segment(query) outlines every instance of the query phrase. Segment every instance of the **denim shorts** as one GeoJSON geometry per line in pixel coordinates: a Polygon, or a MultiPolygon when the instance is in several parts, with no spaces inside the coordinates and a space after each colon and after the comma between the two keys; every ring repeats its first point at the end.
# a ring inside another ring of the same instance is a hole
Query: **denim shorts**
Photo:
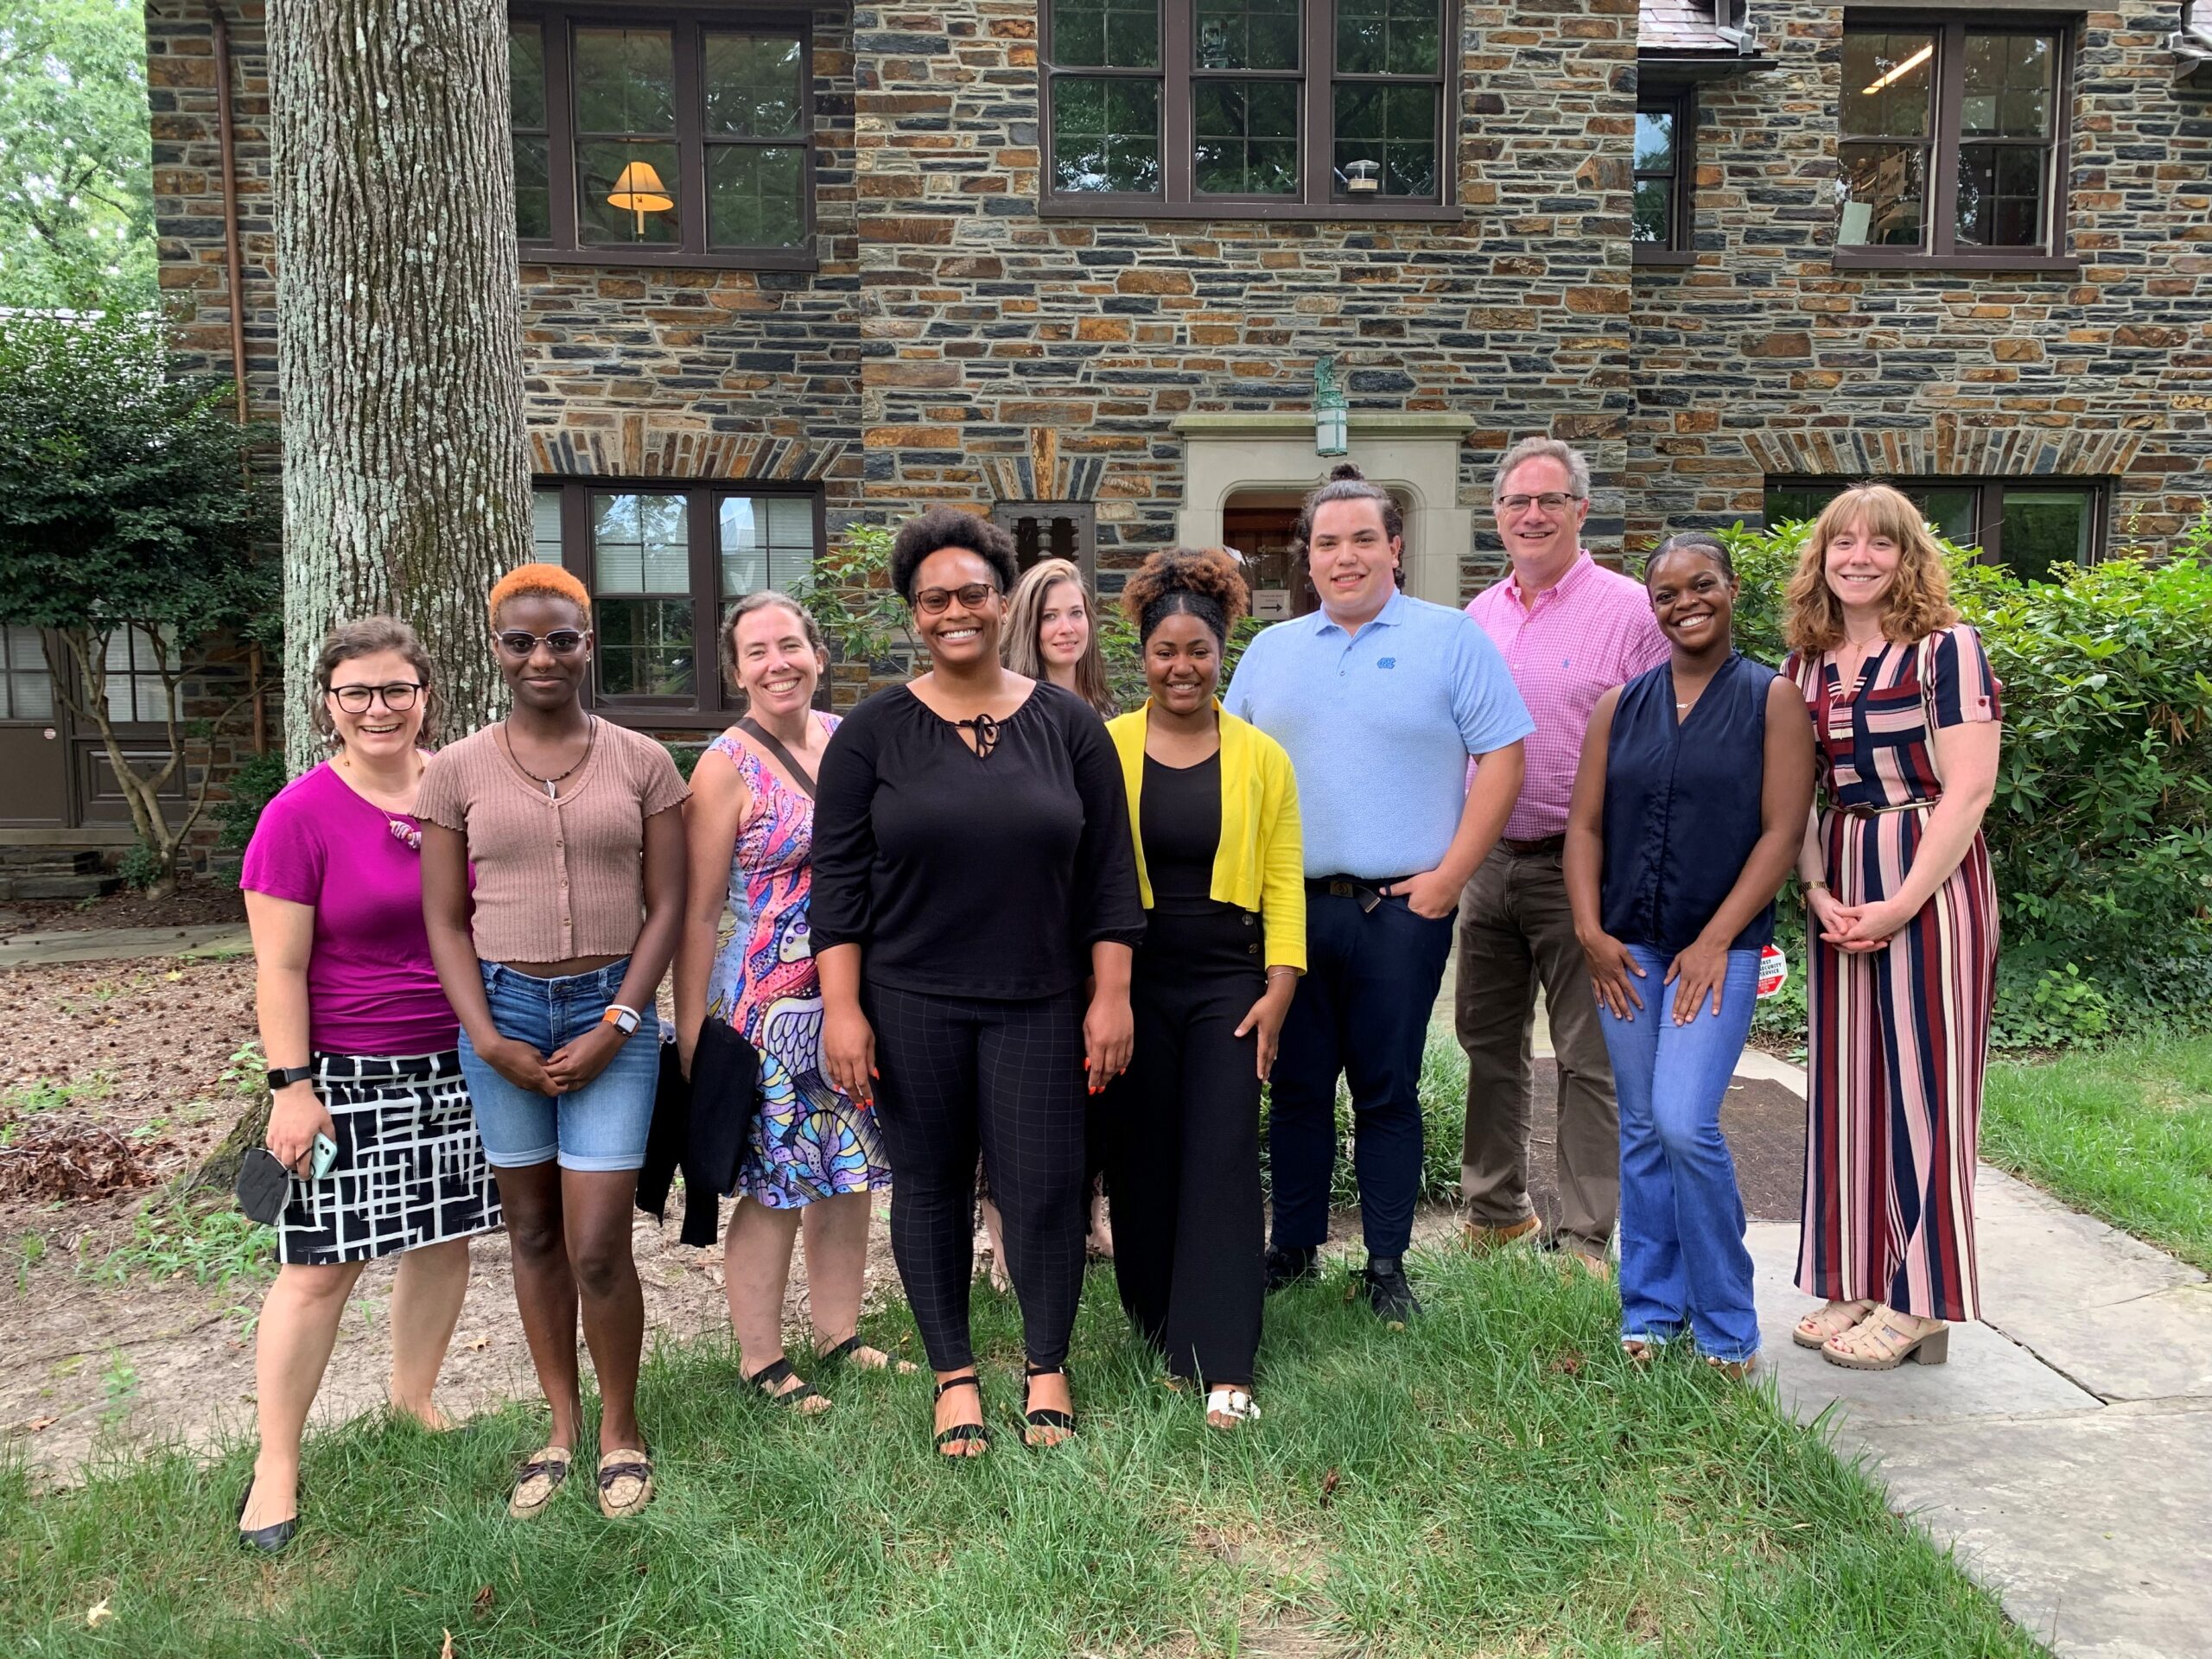
{"type": "MultiPolygon", "coordinates": [[[[520,1089],[478,1056],[463,1030],[458,1051],[486,1158],[494,1167],[518,1168],[556,1160],[562,1168],[582,1171],[635,1171],[644,1161],[658,1076],[658,1020],[650,1002],[641,1011],[641,1023],[600,1074],[582,1089],[555,1097],[520,1089]]],[[[594,1029],[619,991],[629,963],[626,957],[593,973],[541,979],[494,962],[480,964],[493,1025],[502,1036],[523,1041],[548,1055],[594,1029]]]]}

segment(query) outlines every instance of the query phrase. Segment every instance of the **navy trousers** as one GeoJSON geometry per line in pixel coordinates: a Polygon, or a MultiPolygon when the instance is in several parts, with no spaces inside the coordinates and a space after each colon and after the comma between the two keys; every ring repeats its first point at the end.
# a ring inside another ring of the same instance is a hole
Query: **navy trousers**
{"type": "Polygon", "coordinates": [[[1284,1027],[1271,1082],[1269,1134],[1274,1243],[1286,1249],[1318,1247],[1327,1237],[1330,1186],[1337,1150],[1334,1113],[1338,1076],[1347,1080],[1353,1105],[1354,1154],[1365,1246],[1370,1256],[1397,1257],[1407,1250],[1421,1177],[1423,1138],[1418,1087],[1428,1023],[1451,949],[1455,918],[1425,918],[1414,913],[1403,898],[1388,898],[1364,912],[1357,899],[1307,889],[1307,965],[1284,1027]]]}

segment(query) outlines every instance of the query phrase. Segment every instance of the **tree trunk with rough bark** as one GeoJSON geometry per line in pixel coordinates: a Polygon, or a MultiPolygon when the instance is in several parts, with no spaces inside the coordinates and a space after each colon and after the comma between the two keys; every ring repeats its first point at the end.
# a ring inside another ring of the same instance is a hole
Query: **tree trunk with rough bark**
{"type": "Polygon", "coordinates": [[[530,470],[523,418],[520,317],[504,0],[270,0],[268,10],[283,461],[286,756],[296,772],[323,753],[311,722],[314,660],[333,622],[380,612],[399,614],[418,629],[435,668],[447,741],[489,722],[503,704],[482,602],[488,586],[530,548],[530,470]]]}

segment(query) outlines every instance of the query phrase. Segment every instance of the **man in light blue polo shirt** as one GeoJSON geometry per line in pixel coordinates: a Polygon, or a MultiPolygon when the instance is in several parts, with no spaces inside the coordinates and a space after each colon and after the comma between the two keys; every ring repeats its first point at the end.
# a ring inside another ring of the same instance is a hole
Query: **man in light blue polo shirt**
{"type": "Polygon", "coordinates": [[[1421,1123],[1417,1090],[1427,1024],[1448,956],[1460,891],[1496,842],[1519,794],[1523,740],[1534,728],[1502,657],[1478,625],[1463,613],[1412,598],[1397,590],[1403,531],[1396,502],[1351,467],[1340,467],[1306,499],[1297,527],[1321,609],[1262,631],[1243,653],[1224,704],[1283,744],[1297,771],[1307,881],[1307,969],[1286,1021],[1272,1077],[1269,1135],[1274,1206],[1268,1287],[1313,1277],[1327,1229],[1338,1076],[1347,1078],[1354,1106],[1354,1155],[1369,1262],[1363,1276],[1369,1303],[1383,1318],[1402,1321],[1419,1308],[1402,1269],[1421,1170],[1421,1123]],[[1469,758],[1483,762],[1469,788],[1469,758]]]}

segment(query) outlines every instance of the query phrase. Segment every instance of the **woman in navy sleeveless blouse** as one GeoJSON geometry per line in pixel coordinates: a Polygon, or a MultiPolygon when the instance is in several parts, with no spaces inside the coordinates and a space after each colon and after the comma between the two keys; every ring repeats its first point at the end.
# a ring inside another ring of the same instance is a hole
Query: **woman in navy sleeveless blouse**
{"type": "Polygon", "coordinates": [[[1670,660],[1605,695],[1593,709],[1574,785],[1564,859],[1565,880],[1599,1006],[1620,1108],[1620,1274],[1624,1347],[1637,1359],[1688,1332],[1708,1363],[1739,1376],[1752,1368],[1759,1343],[1743,1208],[1719,1111],[1752,1021],[1760,950],[1773,937],[1774,898],[1795,860],[1813,791],[1812,726],[1792,683],[1732,650],[1731,629],[1737,583],[1726,545],[1708,535],[1671,537],[1649,559],[1645,580],[1656,619],[1672,647],[1670,660]]]}

